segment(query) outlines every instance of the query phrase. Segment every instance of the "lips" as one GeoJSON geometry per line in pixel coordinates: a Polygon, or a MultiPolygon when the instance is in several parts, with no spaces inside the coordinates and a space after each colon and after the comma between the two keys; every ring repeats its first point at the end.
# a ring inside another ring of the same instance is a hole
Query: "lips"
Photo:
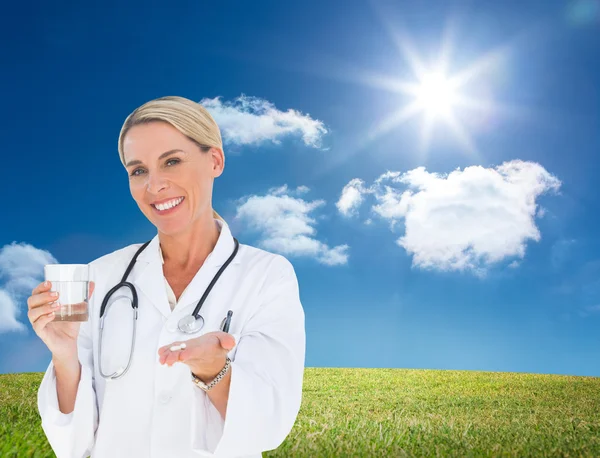
{"type": "Polygon", "coordinates": [[[184,196],[176,196],[172,197],[158,201],[151,202],[150,204],[152,205],[165,204],[169,202],[176,201],[180,199],[184,198],[184,196]]]}
{"type": "Polygon", "coordinates": [[[173,213],[181,206],[185,199],[185,197],[183,197],[180,203],[175,206],[165,210],[160,210],[153,205],[155,204],[151,204],[152,209],[158,214],[162,216],[163,215],[165,215],[173,213]]]}

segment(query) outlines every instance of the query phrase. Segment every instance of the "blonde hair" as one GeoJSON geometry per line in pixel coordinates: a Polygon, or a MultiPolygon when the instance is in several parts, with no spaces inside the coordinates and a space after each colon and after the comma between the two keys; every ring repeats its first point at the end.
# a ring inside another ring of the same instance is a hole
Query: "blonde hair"
{"type": "MultiPolygon", "coordinates": [[[[125,167],[123,144],[126,133],[136,125],[159,121],[168,123],[177,129],[190,140],[196,144],[203,152],[207,152],[211,146],[223,150],[222,140],[219,127],[211,115],[201,104],[180,96],[165,96],[147,102],[136,109],[127,117],[121,129],[118,142],[118,149],[121,162],[125,167]]],[[[213,217],[223,221],[225,220],[213,209],[213,217]]]]}

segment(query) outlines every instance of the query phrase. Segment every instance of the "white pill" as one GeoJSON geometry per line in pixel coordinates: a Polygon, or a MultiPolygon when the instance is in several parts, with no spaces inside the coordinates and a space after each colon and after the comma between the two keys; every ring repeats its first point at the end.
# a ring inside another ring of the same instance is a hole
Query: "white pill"
{"type": "Polygon", "coordinates": [[[171,346],[170,349],[172,351],[176,351],[187,348],[185,343],[181,343],[183,344],[171,346]]]}

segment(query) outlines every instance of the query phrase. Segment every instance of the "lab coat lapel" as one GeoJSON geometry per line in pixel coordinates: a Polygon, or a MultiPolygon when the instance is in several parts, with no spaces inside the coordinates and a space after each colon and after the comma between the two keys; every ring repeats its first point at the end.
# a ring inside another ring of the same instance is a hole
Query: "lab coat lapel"
{"type": "MultiPolygon", "coordinates": [[[[160,244],[158,233],[138,257],[136,261],[143,265],[135,279],[135,284],[145,295],[163,316],[168,318],[172,312],[168,300],[164,282],[164,275],[159,244],[160,244]]],[[[215,219],[216,224],[220,227],[220,234],[215,246],[188,286],[178,302],[178,307],[197,303],[215,275],[233,252],[235,245],[233,238],[227,223],[215,219]]],[[[240,250],[226,269],[230,269],[240,262],[240,250]]],[[[213,288],[217,288],[220,281],[219,279],[213,288]]]]}
{"type": "MultiPolygon", "coordinates": [[[[157,234],[138,257],[137,261],[140,265],[140,273],[136,276],[134,284],[164,317],[168,318],[171,312],[164,283],[164,275],[159,252],[159,239],[157,234]]],[[[138,313],[145,313],[141,309],[138,313]]]]}

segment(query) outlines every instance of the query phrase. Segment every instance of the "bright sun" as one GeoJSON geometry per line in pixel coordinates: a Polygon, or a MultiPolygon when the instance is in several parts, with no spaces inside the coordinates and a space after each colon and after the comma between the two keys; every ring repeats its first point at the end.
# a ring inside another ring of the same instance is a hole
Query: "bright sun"
{"type": "Polygon", "coordinates": [[[435,118],[440,117],[447,118],[452,115],[452,109],[457,101],[457,92],[448,79],[442,72],[434,72],[426,74],[414,90],[415,100],[421,110],[428,116],[435,118]]]}
{"type": "Polygon", "coordinates": [[[446,125],[463,150],[476,155],[477,150],[466,125],[461,124],[463,119],[473,126],[483,122],[494,113],[499,113],[503,107],[492,102],[489,92],[482,96],[481,88],[489,86],[485,76],[502,70],[501,65],[505,54],[502,48],[489,52],[457,73],[449,74],[451,41],[443,41],[437,61],[426,64],[411,45],[406,37],[396,40],[407,67],[413,74],[412,80],[407,80],[375,74],[367,74],[363,81],[380,88],[384,88],[404,96],[402,105],[379,121],[368,133],[366,138],[369,142],[413,117],[421,117],[419,141],[422,153],[427,150],[435,125],[441,123],[446,125]]]}

